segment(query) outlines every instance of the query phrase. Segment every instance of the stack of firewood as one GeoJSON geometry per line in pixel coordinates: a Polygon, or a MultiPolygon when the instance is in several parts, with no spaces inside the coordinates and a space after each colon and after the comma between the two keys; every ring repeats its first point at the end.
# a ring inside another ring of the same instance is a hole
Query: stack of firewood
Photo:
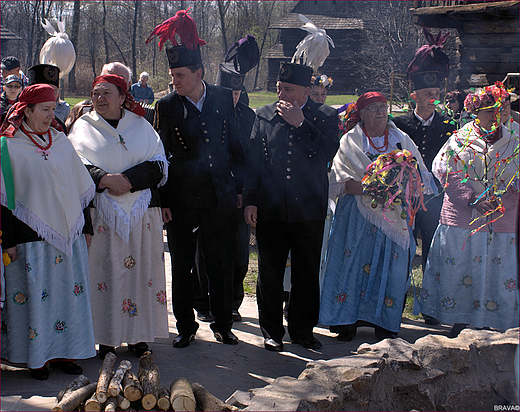
{"type": "Polygon", "coordinates": [[[180,411],[232,411],[239,410],[234,406],[226,404],[211,394],[201,385],[197,383],[192,384],[184,378],[178,378],[173,381],[169,388],[160,387],[160,376],[159,369],[150,352],[146,352],[140,359],[137,377],[131,370],[132,366],[130,361],[122,360],[114,371],[117,359],[115,354],[109,353],[105,356],[97,382],[92,383],[82,374],[58,394],[57,403],[52,411],[135,411],[139,410],[180,411]]]}

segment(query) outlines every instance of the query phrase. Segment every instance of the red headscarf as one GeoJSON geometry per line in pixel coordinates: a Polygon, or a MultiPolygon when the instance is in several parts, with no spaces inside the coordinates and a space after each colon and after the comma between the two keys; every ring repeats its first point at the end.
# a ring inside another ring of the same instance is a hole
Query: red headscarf
{"type": "Polygon", "coordinates": [[[126,97],[122,107],[140,116],[144,117],[146,113],[143,107],[135,101],[133,96],[127,91],[127,84],[125,80],[120,76],[113,74],[104,75],[98,76],[93,80],[92,88],[101,83],[108,83],[112,84],[116,86],[125,92],[126,97]]]}
{"type": "MultiPolygon", "coordinates": [[[[2,136],[13,137],[16,132],[20,127],[24,118],[24,114],[26,107],[30,104],[34,104],[48,102],[55,102],[56,98],[53,88],[47,84],[34,84],[24,89],[19,96],[19,101],[10,108],[2,125],[1,130],[2,136]]],[[[63,131],[61,127],[54,118],[50,126],[60,131],[63,131]]]]}
{"type": "Polygon", "coordinates": [[[360,111],[373,103],[382,102],[387,103],[386,98],[380,92],[375,91],[362,94],[358,99],[351,112],[347,114],[348,118],[346,125],[345,131],[347,132],[353,128],[360,120],[360,111]]]}

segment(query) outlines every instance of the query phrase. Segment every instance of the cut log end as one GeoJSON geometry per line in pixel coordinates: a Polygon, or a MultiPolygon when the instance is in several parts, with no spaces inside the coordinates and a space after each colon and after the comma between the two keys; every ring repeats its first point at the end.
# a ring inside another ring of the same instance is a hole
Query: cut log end
{"type": "Polygon", "coordinates": [[[146,394],[146,395],[142,397],[141,401],[142,405],[145,410],[150,410],[156,406],[157,401],[156,397],[152,394],[146,394]]]}

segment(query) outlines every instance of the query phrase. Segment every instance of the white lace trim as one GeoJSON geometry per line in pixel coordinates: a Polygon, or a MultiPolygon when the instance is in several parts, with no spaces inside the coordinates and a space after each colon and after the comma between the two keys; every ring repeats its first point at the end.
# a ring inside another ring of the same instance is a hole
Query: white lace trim
{"type": "Polygon", "coordinates": [[[94,199],[94,205],[104,222],[120,236],[125,243],[129,243],[129,237],[132,230],[145,214],[151,201],[151,192],[149,188],[141,191],[137,199],[134,203],[131,208],[130,216],[112,199],[106,196],[105,192],[101,193],[97,193],[94,199]]]}
{"type": "Polygon", "coordinates": [[[161,154],[159,155],[154,156],[148,161],[152,162],[156,162],[159,164],[161,172],[163,175],[163,177],[157,186],[158,187],[160,187],[164,185],[168,179],[168,169],[169,163],[165,155],[161,154]]]}

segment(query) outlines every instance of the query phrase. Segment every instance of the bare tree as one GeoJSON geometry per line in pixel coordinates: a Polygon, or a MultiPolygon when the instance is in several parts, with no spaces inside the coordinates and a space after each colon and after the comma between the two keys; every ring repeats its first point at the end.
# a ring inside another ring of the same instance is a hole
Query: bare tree
{"type": "MultiPolygon", "coordinates": [[[[74,3],[74,10],[72,27],[71,32],[70,39],[76,50],[78,47],[78,38],[80,23],[80,19],[81,5],[80,0],[76,0],[74,3]]],[[[69,83],[68,84],[68,88],[69,92],[74,93],[76,92],[76,79],[75,75],[76,71],[76,66],[75,64],[69,73],[68,79],[69,83]]]]}

